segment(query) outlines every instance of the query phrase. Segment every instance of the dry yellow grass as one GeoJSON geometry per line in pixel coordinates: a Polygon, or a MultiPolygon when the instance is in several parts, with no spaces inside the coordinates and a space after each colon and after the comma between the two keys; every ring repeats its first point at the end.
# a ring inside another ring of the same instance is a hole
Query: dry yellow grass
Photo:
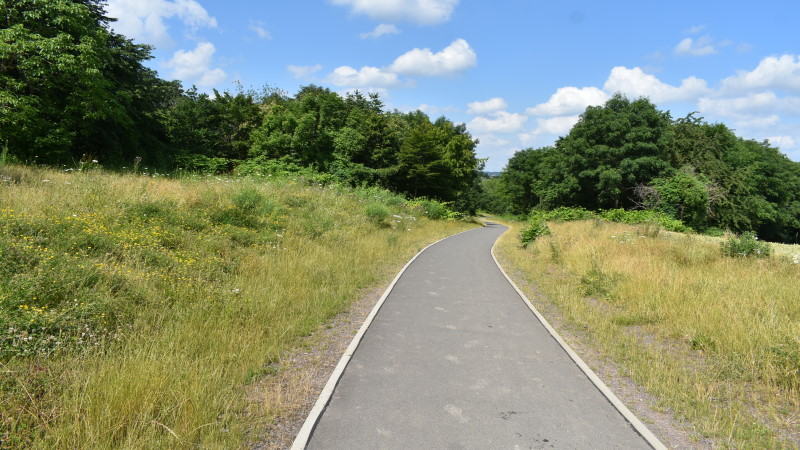
{"type": "Polygon", "coordinates": [[[800,446],[800,295],[796,284],[800,276],[800,264],[793,263],[792,255],[800,253],[800,246],[784,246],[769,259],[722,258],[719,243],[698,236],[658,233],[648,228],[597,221],[549,223],[553,235],[541,237],[525,250],[519,246],[517,225],[498,245],[498,256],[513,276],[521,277],[535,285],[563,314],[570,325],[585,330],[592,347],[621,366],[622,370],[659,399],[661,408],[670,408],[680,418],[687,418],[700,435],[712,437],[719,445],[749,448],[800,446]]]}
{"type": "MultiPolygon", "coordinates": [[[[30,282],[29,303],[42,302],[34,289],[59,284],[58,276],[68,277],[75,267],[97,280],[91,310],[80,315],[100,329],[114,317],[116,328],[87,343],[76,337],[74,350],[22,353],[5,362],[0,393],[2,445],[41,448],[233,448],[243,446],[249,430],[274,418],[266,397],[260,409],[247,402],[248,384],[269,375],[269,366],[335,314],[345,310],[361,289],[384,281],[423,246],[437,239],[475,225],[462,222],[429,221],[385,191],[340,189],[306,185],[289,179],[270,182],[232,178],[170,179],[97,173],[70,173],[5,166],[0,187],[0,205],[9,228],[2,230],[13,251],[26,252],[40,264],[54,253],[57,270],[30,282]],[[367,205],[378,202],[397,215],[378,225],[363,213],[367,205]],[[248,202],[259,205],[252,214],[246,210],[248,202]]],[[[24,310],[19,320],[46,321],[49,313],[24,310]]],[[[14,287],[0,293],[3,302],[20,302],[14,287]]],[[[75,306],[58,304],[52,307],[66,314],[85,306],[76,300],[75,306]]],[[[20,287],[30,274],[21,271],[13,276],[20,287]]]]}

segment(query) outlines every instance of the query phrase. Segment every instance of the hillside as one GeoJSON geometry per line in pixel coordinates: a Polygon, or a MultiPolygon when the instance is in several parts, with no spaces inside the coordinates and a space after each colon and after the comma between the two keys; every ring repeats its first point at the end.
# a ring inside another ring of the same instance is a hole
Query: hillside
{"type": "Polygon", "coordinates": [[[274,412],[247,400],[247,384],[274,375],[278,359],[336,314],[345,310],[362,289],[385,283],[421,246],[475,224],[444,220],[451,214],[441,203],[421,200],[413,202],[379,189],[354,189],[309,184],[300,178],[164,177],[105,173],[99,170],[61,171],[15,166],[0,167],[0,295],[3,381],[0,393],[3,415],[0,436],[4,446],[48,448],[57,447],[84,448],[113,447],[159,448],[179,446],[229,447],[241,446],[250,427],[272,419],[274,412]]]}

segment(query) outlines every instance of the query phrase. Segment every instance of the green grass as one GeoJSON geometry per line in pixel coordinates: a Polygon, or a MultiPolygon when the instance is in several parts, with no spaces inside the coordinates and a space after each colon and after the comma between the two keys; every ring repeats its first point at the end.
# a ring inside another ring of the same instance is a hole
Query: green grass
{"type": "Polygon", "coordinates": [[[0,342],[2,369],[0,381],[0,439],[5,448],[87,448],[242,447],[248,434],[273,418],[277,412],[247,397],[248,384],[275,373],[270,365],[336,314],[345,310],[361,289],[383,283],[410,257],[431,241],[474,225],[456,221],[430,221],[414,204],[383,190],[313,186],[287,178],[265,182],[263,178],[192,177],[169,179],[135,175],[111,175],[100,171],[64,172],[8,165],[0,168],[0,342]]]}
{"type": "MultiPolygon", "coordinates": [[[[716,446],[742,448],[797,447],[800,432],[800,305],[796,280],[800,279],[800,246],[776,246],[771,258],[735,258],[722,255],[721,238],[662,232],[649,232],[642,227],[594,220],[548,224],[552,232],[523,248],[513,232],[505,234],[498,246],[498,257],[511,275],[533,285],[560,312],[568,328],[579,330],[598,354],[613,361],[628,375],[658,399],[658,407],[673,411],[678,419],[686,419],[698,435],[712,438],[716,446]]],[[[526,292],[531,299],[542,299],[532,292],[526,292]]],[[[525,224],[513,223],[515,231],[525,224]]]]}

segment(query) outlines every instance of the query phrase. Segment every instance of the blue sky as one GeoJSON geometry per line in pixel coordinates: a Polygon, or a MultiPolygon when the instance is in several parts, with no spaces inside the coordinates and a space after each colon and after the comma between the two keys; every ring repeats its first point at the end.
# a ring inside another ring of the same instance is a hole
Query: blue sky
{"type": "Polygon", "coordinates": [[[466,123],[471,134],[480,140],[478,157],[489,158],[485,169],[498,172],[518,149],[552,145],[556,138],[567,133],[586,106],[601,104],[617,90],[632,98],[646,96],[677,119],[695,110],[709,122],[724,122],[743,137],[769,141],[795,161],[800,161],[800,35],[797,31],[800,4],[796,1],[727,2],[713,1],[577,1],[499,0],[495,2],[472,0],[324,0],[269,1],[175,0],[108,0],[108,14],[119,19],[113,28],[140,43],[155,45],[154,58],[149,64],[164,78],[181,80],[186,87],[196,84],[201,91],[232,89],[235,81],[255,90],[267,85],[295,94],[300,86],[315,83],[342,93],[354,90],[379,92],[388,108],[406,111],[421,109],[434,118],[444,115],[454,121],[466,123]]]}

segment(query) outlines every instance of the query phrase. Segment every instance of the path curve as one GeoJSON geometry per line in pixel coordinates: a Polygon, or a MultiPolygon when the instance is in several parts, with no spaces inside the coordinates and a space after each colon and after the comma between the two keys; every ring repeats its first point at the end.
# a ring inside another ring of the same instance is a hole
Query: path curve
{"type": "Polygon", "coordinates": [[[616,397],[609,399],[576,363],[503,274],[490,253],[494,242],[508,228],[491,223],[484,227],[454,235],[427,248],[405,267],[382,299],[345,356],[292,448],[327,449],[385,448],[664,448],[632,415],[628,416],[639,430],[612,404],[616,397]]]}

